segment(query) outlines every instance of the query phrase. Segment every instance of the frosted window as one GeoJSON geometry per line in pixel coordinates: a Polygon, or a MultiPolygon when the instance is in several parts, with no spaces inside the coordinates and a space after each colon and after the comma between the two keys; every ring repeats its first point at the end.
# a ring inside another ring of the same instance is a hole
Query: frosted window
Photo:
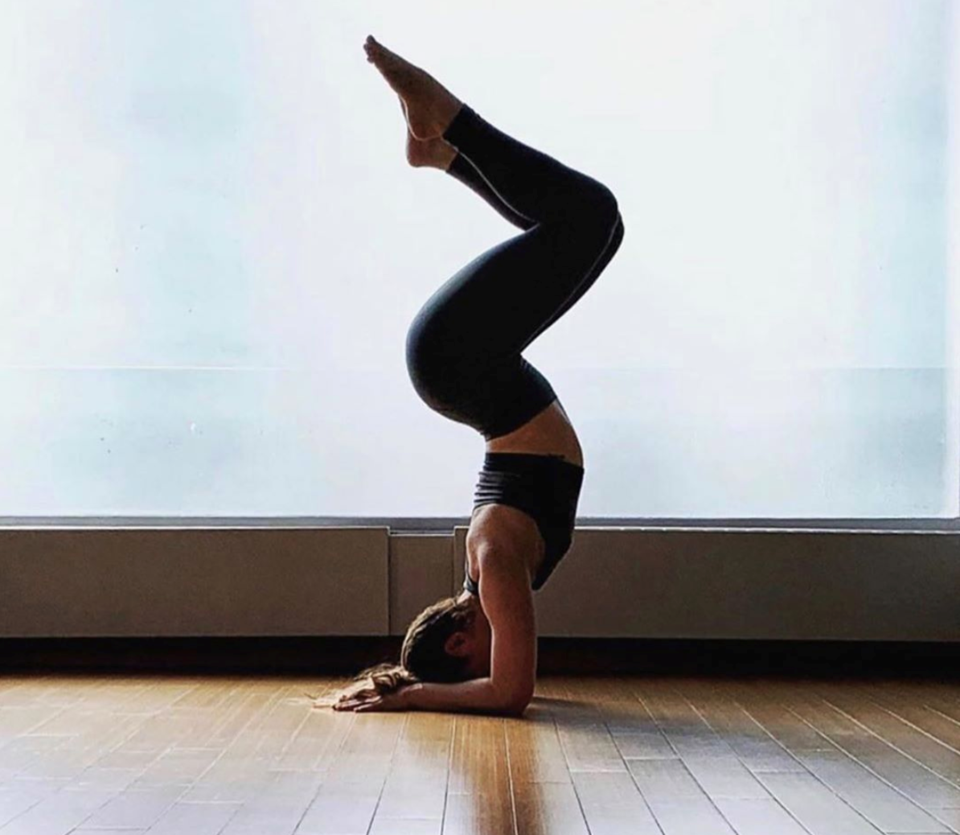
{"type": "Polygon", "coordinates": [[[411,388],[403,361],[405,329],[430,292],[479,252],[518,232],[471,192],[440,171],[406,167],[401,108],[360,47],[368,32],[419,63],[500,128],[607,183],[618,196],[627,234],[618,256],[579,304],[530,348],[526,356],[551,379],[581,434],[588,469],[579,513],[585,516],[957,517],[960,474],[958,351],[960,190],[960,5],[944,0],[773,2],[766,0],[482,3],[280,0],[3,0],[0,20],[0,516],[112,514],[466,516],[484,445],[478,433],[428,411],[411,388]]]}

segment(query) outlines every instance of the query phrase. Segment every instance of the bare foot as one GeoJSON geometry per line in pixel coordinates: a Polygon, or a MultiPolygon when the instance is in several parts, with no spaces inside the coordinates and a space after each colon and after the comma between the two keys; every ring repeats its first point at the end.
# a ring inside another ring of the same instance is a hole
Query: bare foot
{"type": "Polygon", "coordinates": [[[370,34],[364,45],[368,61],[374,64],[402,100],[409,129],[414,138],[421,141],[440,137],[452,121],[463,103],[430,75],[380,44],[370,34]]]}
{"type": "MultiPolygon", "coordinates": [[[[433,167],[446,171],[459,151],[440,137],[424,140],[417,140],[407,127],[406,155],[408,163],[413,167],[433,167]]],[[[399,99],[401,109],[406,120],[406,105],[399,99]]]]}
{"type": "Polygon", "coordinates": [[[408,129],[407,136],[406,154],[408,163],[414,167],[433,167],[446,171],[458,153],[456,149],[439,137],[422,141],[415,138],[408,129]]]}

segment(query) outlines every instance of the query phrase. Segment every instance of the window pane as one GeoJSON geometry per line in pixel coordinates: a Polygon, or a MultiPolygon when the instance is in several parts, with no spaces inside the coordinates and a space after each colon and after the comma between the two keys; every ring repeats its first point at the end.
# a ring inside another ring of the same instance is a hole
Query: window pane
{"type": "Polygon", "coordinates": [[[0,13],[0,243],[5,263],[0,292],[0,514],[467,516],[484,445],[478,433],[428,411],[408,383],[403,351],[406,329],[425,299],[461,265],[518,231],[443,172],[406,166],[401,108],[360,47],[369,32],[432,73],[498,127],[612,187],[627,228],[623,247],[588,294],[528,349],[527,357],[552,381],[582,437],[587,471],[580,511],[583,516],[772,517],[956,517],[960,511],[960,383],[958,379],[960,179],[960,10],[948,0],[653,2],[479,4],[236,0],[6,0],[0,13]]]}

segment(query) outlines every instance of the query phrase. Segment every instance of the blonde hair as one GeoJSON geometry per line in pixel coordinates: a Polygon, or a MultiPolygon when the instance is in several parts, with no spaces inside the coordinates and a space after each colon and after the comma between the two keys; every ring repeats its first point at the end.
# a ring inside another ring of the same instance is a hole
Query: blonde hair
{"type": "Polygon", "coordinates": [[[476,615],[469,599],[459,600],[454,596],[440,600],[424,609],[409,625],[402,645],[399,663],[385,662],[366,668],[353,678],[354,685],[346,691],[354,695],[388,695],[406,685],[420,681],[453,682],[465,680],[468,659],[449,655],[445,649],[446,640],[454,633],[468,627],[476,615]],[[356,682],[362,682],[361,686],[355,687],[356,682]]]}

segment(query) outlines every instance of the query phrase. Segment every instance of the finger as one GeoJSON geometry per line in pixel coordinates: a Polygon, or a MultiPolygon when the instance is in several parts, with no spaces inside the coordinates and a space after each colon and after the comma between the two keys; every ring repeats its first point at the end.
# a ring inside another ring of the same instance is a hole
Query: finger
{"type": "Polygon", "coordinates": [[[376,689],[369,687],[361,687],[344,694],[346,698],[361,698],[374,696],[378,695],[376,689]]]}

